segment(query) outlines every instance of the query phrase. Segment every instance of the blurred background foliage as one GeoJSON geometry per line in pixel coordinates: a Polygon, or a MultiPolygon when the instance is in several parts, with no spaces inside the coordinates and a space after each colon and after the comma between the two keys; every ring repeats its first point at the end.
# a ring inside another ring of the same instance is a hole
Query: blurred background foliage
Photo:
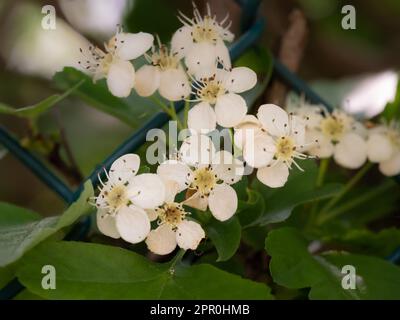
{"type": "MultiPolygon", "coordinates": [[[[176,16],[179,9],[191,17],[191,2],[182,0],[70,0],[48,1],[21,0],[17,1],[3,0],[0,4],[0,35],[2,39],[0,50],[0,103],[16,108],[33,105],[51,95],[64,92],[71,84],[65,74],[60,74],[52,81],[53,75],[65,66],[76,66],[80,58],[78,48],[86,44],[88,40],[100,44],[115,32],[117,24],[122,24],[127,32],[145,31],[157,34],[165,43],[180,24],[176,16]],[[41,27],[42,5],[54,4],[57,14],[57,31],[44,31],[41,27]]],[[[400,2],[396,0],[356,0],[352,1],[332,0],[262,0],[258,15],[266,17],[267,28],[260,42],[262,46],[270,48],[273,53],[277,53],[281,38],[288,25],[288,15],[295,8],[300,8],[308,18],[309,35],[299,75],[309,82],[329,101],[336,105],[341,104],[354,88],[366,92],[376,91],[382,96],[389,97],[394,95],[400,63],[398,56],[400,49],[400,2]],[[347,3],[356,7],[357,30],[343,30],[341,26],[341,7],[347,3]]],[[[37,154],[44,156],[54,149],[67,143],[76,163],[76,172],[85,177],[150,115],[156,111],[155,105],[134,95],[124,102],[126,109],[132,111],[136,105],[141,107],[141,114],[132,114],[133,123],[123,122],[117,117],[98,111],[113,106],[114,101],[108,100],[102,106],[93,101],[72,95],[59,102],[44,115],[37,119],[19,118],[9,115],[0,115],[0,124],[8,129],[37,154]]],[[[50,216],[62,212],[65,204],[15,159],[0,147],[0,201],[10,202],[50,216]]],[[[209,0],[212,10],[222,19],[228,11],[233,22],[232,30],[240,36],[240,8],[234,0],[209,0]]],[[[370,105],[355,106],[354,111],[373,115],[382,109],[387,100],[376,103],[373,96],[370,105]]],[[[64,147],[59,152],[62,161],[70,157],[64,147]]],[[[251,53],[238,64],[252,61],[251,53]]],[[[91,88],[80,88],[81,95],[90,92],[91,88]]],[[[200,7],[206,2],[198,1],[200,7]]]]}

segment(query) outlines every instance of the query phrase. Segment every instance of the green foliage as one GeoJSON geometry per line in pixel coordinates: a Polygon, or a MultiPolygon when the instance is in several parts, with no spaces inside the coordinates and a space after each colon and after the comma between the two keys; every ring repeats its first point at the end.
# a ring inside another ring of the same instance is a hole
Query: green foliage
{"type": "Polygon", "coordinates": [[[24,118],[29,118],[33,119],[36,118],[44,113],[61,101],[67,97],[77,89],[84,81],[80,81],[68,89],[68,87],[65,88],[66,91],[62,95],[56,94],[49,97],[33,105],[21,108],[14,108],[4,104],[0,102],[0,114],[5,114],[12,115],[24,118]]]}
{"type": "Polygon", "coordinates": [[[88,104],[88,105],[117,118],[134,128],[140,127],[147,118],[156,112],[157,108],[149,99],[143,99],[133,92],[132,93],[129,98],[124,99],[113,96],[108,90],[104,81],[100,81],[94,84],[90,77],[73,68],[67,67],[62,72],[58,72],[54,77],[54,81],[59,88],[64,90],[69,87],[84,80],[83,84],[78,89],[73,92],[73,94],[88,104]]]}
{"type": "Polygon", "coordinates": [[[269,232],[266,242],[266,251],[271,256],[270,269],[273,279],[279,284],[289,288],[311,288],[308,296],[312,299],[400,299],[400,268],[378,258],[359,255],[340,253],[331,253],[323,255],[312,255],[308,249],[309,242],[295,228],[283,228],[269,232]],[[355,267],[358,278],[356,289],[346,290],[341,285],[344,274],[340,273],[344,265],[351,265],[355,267]]]}
{"type": "Polygon", "coordinates": [[[221,222],[215,219],[212,219],[211,223],[207,224],[205,227],[208,236],[212,241],[218,253],[218,261],[225,261],[231,258],[236,252],[239,246],[241,237],[241,226],[237,217],[235,216],[228,220],[229,221],[221,222]]]}
{"type": "Polygon", "coordinates": [[[269,288],[263,284],[253,282],[220,270],[210,265],[204,264],[189,266],[182,263],[169,263],[159,264],[151,262],[142,256],[130,251],[119,248],[95,244],[68,242],[54,242],[43,244],[28,254],[23,260],[17,274],[19,279],[32,293],[48,299],[268,299],[272,298],[269,288]],[[57,271],[57,290],[44,290],[41,285],[42,276],[41,271],[42,266],[49,263],[53,264],[57,271]]]}
{"type": "Polygon", "coordinates": [[[400,82],[399,80],[396,89],[396,93],[395,97],[393,101],[387,103],[384,110],[381,115],[382,118],[388,121],[393,120],[400,120],[400,82]]]}
{"type": "MultiPolygon", "coordinates": [[[[14,221],[22,223],[15,223],[11,224],[7,222],[0,225],[0,267],[6,266],[14,262],[21,257],[29,250],[47,238],[53,235],[60,230],[69,226],[76,221],[83,215],[87,213],[91,207],[87,201],[89,197],[93,196],[93,190],[91,182],[86,182],[85,187],[79,199],[68,208],[62,215],[44,218],[40,220],[32,212],[11,206],[7,207],[14,211],[4,211],[7,215],[14,214],[15,216],[14,221]]],[[[3,222],[3,218],[0,222],[3,222]]]]}
{"type": "Polygon", "coordinates": [[[260,181],[256,180],[253,187],[261,193],[265,201],[266,208],[262,215],[250,224],[253,226],[282,222],[289,218],[293,210],[296,206],[317,200],[325,199],[333,196],[340,190],[341,184],[327,184],[321,187],[316,187],[315,183],[317,175],[317,168],[314,161],[307,160],[300,163],[304,170],[304,172],[295,169],[291,173],[288,181],[284,187],[275,189],[266,187],[260,181]]]}

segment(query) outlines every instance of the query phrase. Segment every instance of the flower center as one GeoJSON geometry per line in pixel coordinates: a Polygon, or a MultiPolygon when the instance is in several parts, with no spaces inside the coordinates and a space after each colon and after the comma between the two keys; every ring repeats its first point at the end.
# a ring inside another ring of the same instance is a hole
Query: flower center
{"type": "Polygon", "coordinates": [[[187,213],[180,204],[176,203],[166,203],[165,205],[160,208],[156,209],[156,211],[159,215],[159,217],[162,223],[166,223],[172,226],[172,227],[176,227],[179,223],[183,221],[187,213]]]}
{"type": "Polygon", "coordinates": [[[155,66],[159,66],[161,70],[173,69],[177,68],[179,64],[179,60],[176,56],[169,54],[168,47],[161,45],[158,52],[154,52],[151,57],[151,63],[155,66]]]}
{"type": "Polygon", "coordinates": [[[275,156],[278,159],[285,161],[291,160],[294,156],[295,150],[296,150],[296,146],[295,142],[293,138],[289,136],[282,136],[276,141],[275,145],[276,149],[275,156]]]}
{"type": "Polygon", "coordinates": [[[199,168],[194,171],[193,176],[192,188],[193,188],[197,189],[200,193],[202,195],[206,195],[207,197],[214,188],[218,181],[217,176],[210,167],[202,167],[204,168],[199,168]]]}
{"type": "Polygon", "coordinates": [[[128,196],[126,191],[126,187],[123,185],[117,185],[115,186],[111,186],[108,190],[106,189],[102,191],[100,196],[105,198],[104,199],[105,206],[109,211],[111,213],[115,213],[124,206],[128,205],[130,200],[129,201],[128,196]]]}
{"type": "Polygon", "coordinates": [[[323,134],[331,139],[331,140],[338,141],[344,133],[345,131],[345,126],[343,122],[338,118],[330,116],[328,116],[321,121],[321,129],[323,134]]]}
{"type": "Polygon", "coordinates": [[[225,94],[225,90],[223,86],[220,81],[216,81],[214,77],[209,79],[208,79],[203,82],[203,86],[197,91],[197,95],[203,100],[201,101],[207,102],[211,104],[215,104],[217,100],[218,97],[224,94],[225,94]]]}
{"type": "Polygon", "coordinates": [[[218,38],[219,38],[219,33],[217,29],[215,28],[216,24],[216,22],[211,17],[207,16],[202,20],[202,21],[193,26],[192,37],[195,43],[196,42],[210,42],[214,44],[216,43],[218,38]]]}

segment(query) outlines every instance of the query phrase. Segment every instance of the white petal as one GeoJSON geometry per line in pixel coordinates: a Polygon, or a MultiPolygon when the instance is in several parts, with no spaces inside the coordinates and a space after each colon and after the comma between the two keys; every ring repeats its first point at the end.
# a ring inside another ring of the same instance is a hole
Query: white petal
{"type": "Polygon", "coordinates": [[[154,38],[152,34],[141,32],[137,33],[122,33],[117,35],[116,38],[117,43],[115,44],[118,46],[117,51],[118,57],[123,60],[130,60],[135,59],[142,55],[152,47],[154,38]]]}
{"type": "Polygon", "coordinates": [[[190,207],[195,208],[199,210],[204,211],[207,209],[208,205],[208,198],[206,197],[202,197],[199,192],[195,192],[195,193],[186,199],[183,203],[184,204],[190,207]]]}
{"type": "Polygon", "coordinates": [[[294,139],[296,144],[302,146],[305,142],[305,136],[306,128],[304,122],[297,116],[292,116],[290,120],[291,131],[290,133],[294,139]]]}
{"type": "Polygon", "coordinates": [[[394,176],[399,174],[400,172],[400,152],[396,152],[389,160],[384,161],[379,164],[379,168],[382,173],[387,176],[394,176]]]}
{"type": "Polygon", "coordinates": [[[244,146],[243,153],[244,160],[251,166],[255,168],[263,167],[269,164],[272,160],[275,153],[275,145],[273,139],[267,133],[261,132],[257,134],[252,138],[248,137],[244,146]]]}
{"type": "Polygon", "coordinates": [[[358,135],[354,133],[348,133],[335,145],[334,156],[335,161],[340,165],[346,168],[351,169],[356,169],[362,166],[366,162],[367,158],[367,147],[366,143],[364,139],[358,135]]]}
{"type": "Polygon", "coordinates": [[[182,58],[191,47],[193,43],[192,36],[191,37],[192,28],[188,26],[183,26],[176,31],[172,37],[171,42],[171,52],[177,54],[178,58],[182,58]]]}
{"type": "Polygon", "coordinates": [[[213,158],[212,170],[217,174],[218,178],[222,180],[228,184],[233,184],[239,181],[243,177],[244,169],[243,162],[237,159],[234,159],[233,155],[229,152],[224,150],[225,151],[220,151],[216,153],[214,160],[213,158]]]}
{"type": "Polygon", "coordinates": [[[129,189],[130,198],[134,205],[144,209],[152,209],[164,203],[165,197],[165,187],[161,179],[158,175],[149,173],[145,173],[136,176],[131,179],[129,183],[129,189]]]}
{"type": "Polygon", "coordinates": [[[185,250],[189,249],[193,250],[197,249],[198,246],[202,239],[205,238],[205,233],[200,224],[193,221],[184,220],[178,225],[176,233],[176,240],[179,247],[185,250]]]}
{"type": "Polygon", "coordinates": [[[180,192],[186,189],[191,177],[191,169],[184,163],[173,160],[169,160],[159,165],[157,169],[157,173],[163,181],[172,181],[177,183],[177,192],[180,192]]]}
{"type": "Polygon", "coordinates": [[[217,57],[218,62],[220,62],[225,69],[231,69],[232,66],[229,51],[227,47],[223,41],[219,40],[217,43],[214,48],[215,52],[215,56],[217,57]]]}
{"type": "Polygon", "coordinates": [[[160,84],[160,73],[158,67],[148,65],[144,65],[136,72],[135,77],[135,89],[138,94],[143,97],[147,97],[152,95],[158,88],[160,84]]]}
{"type": "Polygon", "coordinates": [[[127,97],[129,96],[134,85],[135,77],[135,71],[133,65],[129,61],[119,60],[115,60],[111,65],[107,75],[107,82],[108,88],[113,95],[119,97],[127,97]]]}
{"type": "Polygon", "coordinates": [[[155,221],[158,217],[158,212],[157,214],[156,210],[152,209],[149,209],[145,210],[147,214],[150,221],[155,221]]]}
{"type": "Polygon", "coordinates": [[[109,173],[110,180],[111,180],[115,183],[119,182],[123,183],[129,180],[134,177],[137,173],[139,169],[140,165],[140,157],[135,154],[127,154],[122,156],[115,161],[110,168],[109,173]]]}
{"type": "Polygon", "coordinates": [[[246,114],[247,112],[247,106],[245,100],[240,96],[234,93],[230,93],[221,96],[218,98],[215,107],[215,111],[218,124],[224,127],[228,128],[233,127],[239,124],[246,114]]]}
{"type": "Polygon", "coordinates": [[[255,86],[257,82],[257,76],[255,72],[249,68],[245,67],[237,67],[232,69],[225,83],[225,87],[228,91],[236,93],[241,93],[249,90],[255,86]]]}
{"type": "Polygon", "coordinates": [[[214,217],[218,220],[223,221],[227,220],[233,216],[237,209],[238,204],[238,200],[236,192],[232,187],[226,184],[220,184],[216,185],[208,200],[209,208],[214,217]]]}
{"type": "Polygon", "coordinates": [[[371,162],[380,162],[385,161],[390,159],[393,153],[393,150],[390,139],[386,135],[378,133],[370,135],[367,141],[367,147],[368,157],[371,162]]]}
{"type": "Polygon", "coordinates": [[[275,136],[279,136],[284,135],[287,130],[289,122],[289,118],[287,112],[278,106],[273,104],[264,104],[259,107],[258,111],[257,116],[260,121],[265,129],[271,134],[275,136]]]}
{"type": "Polygon", "coordinates": [[[120,235],[117,229],[115,217],[114,217],[107,213],[107,211],[103,209],[99,209],[97,212],[96,217],[97,226],[100,232],[109,237],[116,239],[120,238],[120,235]]]}
{"type": "Polygon", "coordinates": [[[282,162],[277,162],[279,163],[274,164],[270,167],[265,167],[258,169],[257,173],[257,177],[259,181],[268,186],[272,188],[278,188],[284,186],[288,178],[289,174],[289,170],[287,166],[282,162]]]}
{"type": "Polygon", "coordinates": [[[328,158],[332,156],[334,151],[334,146],[329,138],[327,137],[319,131],[313,130],[309,130],[306,134],[306,141],[311,144],[310,146],[306,148],[306,151],[311,155],[316,156],[320,158],[328,158]]]}
{"type": "Polygon", "coordinates": [[[191,108],[188,114],[188,125],[189,129],[192,129],[200,133],[204,133],[205,134],[216,129],[216,115],[213,108],[206,102],[202,102],[197,104],[191,108]]]}
{"type": "Polygon", "coordinates": [[[148,216],[146,212],[142,209],[138,208],[134,206],[125,207],[118,211],[116,218],[116,226],[120,234],[122,239],[133,244],[138,243],[144,240],[147,236],[150,231],[150,221],[148,216]]]}
{"type": "Polygon", "coordinates": [[[176,247],[176,235],[169,225],[163,224],[156,229],[151,231],[146,239],[146,243],[149,250],[154,253],[160,255],[165,255],[171,253],[176,247]]]}
{"type": "Polygon", "coordinates": [[[191,92],[191,88],[187,76],[182,68],[175,69],[168,69],[161,72],[160,79],[159,94],[168,100],[173,101],[178,101],[183,99],[189,96],[191,92]]]}
{"type": "Polygon", "coordinates": [[[234,137],[234,142],[235,144],[239,149],[243,149],[247,136],[251,139],[253,137],[261,130],[261,125],[258,119],[253,115],[246,115],[241,121],[235,128],[234,137]]]}
{"type": "Polygon", "coordinates": [[[190,49],[187,53],[185,59],[185,63],[188,68],[188,72],[195,75],[197,79],[198,78],[208,75],[211,75],[211,70],[215,69],[216,63],[216,57],[213,53],[215,52],[215,48],[212,44],[205,42],[199,42],[201,43],[196,43],[192,45],[190,49]],[[204,74],[205,70],[209,71],[208,74],[204,74]]]}
{"type": "Polygon", "coordinates": [[[183,142],[179,151],[181,158],[186,164],[194,166],[194,165],[209,164],[212,160],[215,154],[215,149],[214,145],[212,141],[208,136],[202,135],[192,135],[183,142]]]}

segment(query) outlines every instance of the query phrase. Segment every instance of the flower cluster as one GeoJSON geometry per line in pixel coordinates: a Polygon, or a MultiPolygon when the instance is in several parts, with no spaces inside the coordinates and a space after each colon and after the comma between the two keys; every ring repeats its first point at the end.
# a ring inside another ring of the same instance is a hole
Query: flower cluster
{"type": "MultiPolygon", "coordinates": [[[[294,167],[302,171],[301,161],[308,158],[326,158],[333,157],[337,164],[349,169],[358,169],[367,161],[378,163],[382,174],[390,176],[400,173],[400,124],[394,123],[367,126],[342,110],[329,112],[320,106],[307,103],[303,99],[299,105],[289,100],[285,109],[273,104],[262,104],[255,115],[249,113],[246,101],[240,94],[253,88],[257,82],[257,73],[246,67],[232,67],[226,43],[233,39],[227,18],[220,22],[212,15],[209,6],[206,16],[202,17],[195,6],[193,20],[182,14],[179,19],[184,25],[174,33],[169,47],[158,40],[157,46],[153,46],[153,36],[145,33],[127,34],[120,31],[106,45],[106,52],[91,46],[86,68],[93,73],[94,80],[105,78],[112,94],[122,97],[128,96],[133,87],[140,96],[149,97],[158,92],[161,97],[171,102],[183,100],[194,105],[187,112],[183,126],[188,127],[190,134],[182,143],[174,156],[160,164],[155,173],[139,174],[140,158],[134,154],[128,154],[116,160],[106,174],[107,181],[103,182],[99,177],[101,185],[99,195],[93,199],[97,210],[97,226],[102,233],[113,238],[121,238],[130,243],[145,242],[150,251],[162,255],[169,254],[177,247],[195,250],[206,235],[202,225],[194,219],[208,209],[214,218],[222,222],[231,218],[238,209],[238,197],[232,185],[238,182],[247,171],[245,167],[256,170],[256,178],[267,187],[276,188],[284,186],[288,179],[290,171],[294,167]],[[218,150],[209,135],[219,127],[228,128],[235,146],[235,156],[228,150],[218,150]],[[130,61],[143,54],[148,63],[142,66],[136,73],[130,61]]],[[[173,108],[169,115],[180,121],[173,108]]]]}

